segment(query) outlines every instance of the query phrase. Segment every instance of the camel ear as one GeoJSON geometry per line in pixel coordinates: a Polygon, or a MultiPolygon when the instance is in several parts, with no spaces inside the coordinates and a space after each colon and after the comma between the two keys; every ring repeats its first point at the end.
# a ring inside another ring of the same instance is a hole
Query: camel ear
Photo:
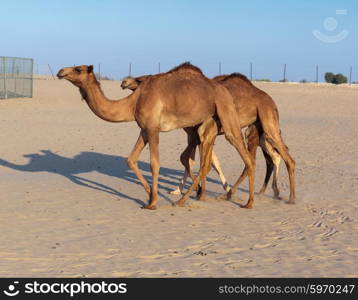
{"type": "Polygon", "coordinates": [[[93,65],[91,65],[87,67],[87,71],[88,73],[92,73],[93,71],[93,65]]]}

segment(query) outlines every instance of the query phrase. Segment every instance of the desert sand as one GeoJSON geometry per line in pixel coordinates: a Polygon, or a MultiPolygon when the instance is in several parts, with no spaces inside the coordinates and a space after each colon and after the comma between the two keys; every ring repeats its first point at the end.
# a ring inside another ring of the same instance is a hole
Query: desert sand
{"type": "MultiPolygon", "coordinates": [[[[243,209],[239,205],[247,202],[247,179],[232,202],[220,201],[214,198],[223,192],[218,176],[212,171],[209,175],[207,202],[197,202],[193,196],[185,208],[171,206],[180,196],[169,195],[168,191],[175,188],[183,172],[178,156],[186,145],[186,136],[181,129],[160,135],[160,199],[156,212],[140,209],[148,199],[133,172],[127,167],[126,158],[136,141],[139,130],[135,123],[108,123],[96,117],[81,98],[78,90],[68,82],[56,80],[34,80],[34,99],[18,99],[0,100],[0,277],[277,277],[358,277],[358,129],[358,87],[303,84],[254,83],[273,97],[279,108],[282,134],[297,164],[297,202],[294,206],[286,203],[288,196],[288,180],[285,165],[281,165],[279,183],[283,200],[275,200],[270,186],[263,198],[256,197],[253,210],[243,209]]],[[[228,181],[233,184],[242,171],[243,164],[239,156],[223,137],[217,137],[215,148],[228,181]]],[[[118,81],[102,81],[102,87],[108,97],[115,99],[125,95],[118,81]]],[[[255,189],[257,193],[264,179],[265,164],[259,149],[255,189]]],[[[146,177],[150,179],[149,152],[146,148],[140,158],[140,166],[146,177]]]]}

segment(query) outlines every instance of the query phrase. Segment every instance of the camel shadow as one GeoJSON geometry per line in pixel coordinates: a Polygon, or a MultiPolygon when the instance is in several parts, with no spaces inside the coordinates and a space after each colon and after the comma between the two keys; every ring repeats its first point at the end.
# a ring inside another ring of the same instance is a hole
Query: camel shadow
{"type": "MultiPolygon", "coordinates": [[[[95,171],[108,176],[117,178],[140,185],[140,182],[132,171],[127,167],[127,158],[121,156],[117,156],[94,152],[82,152],[72,157],[65,157],[48,150],[42,150],[38,153],[25,154],[23,156],[29,159],[28,163],[22,165],[13,163],[5,160],[0,159],[0,166],[10,168],[22,172],[46,172],[60,175],[68,178],[71,182],[88,188],[97,190],[131,200],[142,206],[146,203],[140,200],[102,183],[92,180],[86,178],[81,174],[95,171]]],[[[164,167],[160,168],[159,189],[169,192],[177,185],[184,172],[183,171],[164,167]],[[167,187],[169,185],[174,187],[167,187]]],[[[149,184],[152,183],[150,168],[150,164],[142,161],[138,161],[138,165],[149,184]]],[[[164,198],[167,202],[173,203],[173,201],[166,195],[160,192],[160,196],[164,198]]],[[[219,183],[219,182],[208,177],[208,181],[219,183]]]]}

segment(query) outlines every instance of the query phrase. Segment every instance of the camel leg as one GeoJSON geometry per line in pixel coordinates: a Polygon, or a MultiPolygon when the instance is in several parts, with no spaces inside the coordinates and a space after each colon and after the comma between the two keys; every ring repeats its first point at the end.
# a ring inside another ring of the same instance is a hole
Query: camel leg
{"type": "MultiPolygon", "coordinates": [[[[180,200],[174,204],[178,206],[183,206],[189,197],[192,192],[197,186],[202,179],[205,178],[210,169],[210,166],[212,162],[212,150],[216,137],[218,133],[218,127],[216,123],[213,119],[209,119],[203,123],[199,129],[203,132],[200,134],[202,142],[200,145],[201,149],[200,154],[200,168],[198,176],[197,175],[192,184],[186,193],[180,200]]],[[[200,197],[205,197],[205,190],[203,189],[200,197]]]]}
{"type": "Polygon", "coordinates": [[[288,203],[292,204],[295,203],[296,196],[295,195],[295,185],[294,181],[295,175],[295,162],[288,152],[286,147],[283,143],[281,137],[276,137],[269,142],[272,144],[279,153],[284,161],[285,161],[286,167],[288,171],[289,176],[290,188],[290,194],[288,203]]]}
{"type": "MultiPolygon", "coordinates": [[[[252,156],[248,151],[244,143],[241,131],[241,127],[240,124],[235,107],[229,100],[231,97],[230,95],[225,97],[224,93],[228,93],[227,89],[222,89],[221,92],[223,96],[216,99],[216,106],[218,115],[226,138],[236,149],[239,153],[244,162],[247,172],[249,179],[249,198],[247,204],[243,207],[248,208],[252,208],[254,200],[254,187],[255,165],[255,161],[252,156]]],[[[230,198],[229,192],[227,197],[230,198]]]]}
{"type": "MultiPolygon", "coordinates": [[[[256,157],[257,149],[259,145],[259,133],[258,129],[256,125],[251,125],[246,129],[245,134],[247,138],[247,148],[253,159],[256,160],[256,157]]],[[[219,199],[231,199],[232,195],[234,195],[236,192],[239,186],[242,182],[247,176],[247,170],[246,166],[245,166],[242,172],[242,173],[238,179],[227,194],[222,196],[223,197],[219,197],[219,199]]]]}
{"type": "Polygon", "coordinates": [[[269,181],[272,173],[275,167],[271,156],[262,148],[262,152],[265,158],[266,164],[266,173],[265,177],[264,182],[260,190],[259,195],[263,195],[265,192],[269,181]]]}
{"type": "MultiPolygon", "coordinates": [[[[225,136],[230,143],[236,148],[239,153],[245,164],[245,166],[249,179],[249,198],[247,204],[243,207],[246,208],[251,208],[253,207],[254,197],[254,185],[255,165],[255,161],[252,157],[252,156],[247,150],[243,142],[242,137],[240,138],[237,137],[242,134],[236,134],[236,138],[230,133],[226,134],[226,132],[225,131],[225,136]]],[[[230,199],[230,192],[227,194],[227,198],[230,199]]]]}
{"type": "Polygon", "coordinates": [[[283,141],[280,130],[278,121],[278,117],[271,112],[266,110],[261,110],[263,111],[259,111],[259,115],[265,134],[266,141],[269,142],[272,147],[277,151],[284,161],[286,165],[288,171],[290,186],[290,194],[288,203],[293,204],[296,198],[295,191],[295,163],[294,159],[290,155],[287,147],[283,141]]]}
{"type": "MultiPolygon", "coordinates": [[[[181,194],[186,182],[187,178],[190,176],[192,180],[192,182],[195,178],[194,174],[192,173],[192,169],[195,163],[195,156],[196,148],[199,143],[199,140],[197,135],[196,128],[184,128],[187,134],[188,143],[186,148],[183,152],[180,157],[180,160],[185,169],[184,175],[183,176],[177,189],[169,193],[174,194],[181,194]]],[[[198,189],[198,193],[199,195],[201,189],[199,184],[198,189]]]]}
{"type": "Polygon", "coordinates": [[[149,131],[148,134],[148,138],[150,154],[150,163],[152,175],[152,186],[150,195],[149,204],[143,208],[155,210],[158,199],[158,183],[160,166],[159,157],[159,132],[157,131],[149,131]]]}
{"type": "Polygon", "coordinates": [[[175,195],[179,195],[181,194],[183,190],[188,177],[189,177],[189,174],[186,169],[185,169],[183,177],[180,180],[180,182],[176,189],[169,192],[170,194],[175,195]]]}
{"type": "Polygon", "coordinates": [[[206,176],[209,172],[213,163],[212,159],[213,155],[213,146],[215,137],[217,137],[213,135],[217,134],[214,130],[215,126],[212,131],[212,133],[206,133],[206,135],[211,134],[210,138],[206,137],[205,136],[203,132],[197,132],[200,133],[200,138],[202,141],[199,146],[201,156],[200,157],[200,161],[204,161],[204,164],[200,167],[203,168],[202,174],[200,177],[201,182],[201,186],[198,187],[197,195],[197,199],[203,202],[206,198],[206,176]]]}
{"type": "Polygon", "coordinates": [[[139,156],[142,151],[146,145],[148,141],[145,133],[142,129],[134,147],[127,160],[127,161],[129,167],[135,174],[143,186],[148,195],[150,195],[150,187],[148,183],[140,171],[137,164],[139,156]]]}
{"type": "Polygon", "coordinates": [[[280,193],[277,182],[279,170],[281,159],[281,158],[277,152],[275,156],[273,156],[274,172],[273,180],[272,184],[272,188],[274,192],[274,197],[280,199],[281,199],[280,194],[280,193]]]}
{"type": "Polygon", "coordinates": [[[280,193],[277,185],[277,181],[279,169],[281,158],[279,154],[265,138],[264,134],[260,139],[260,145],[262,149],[266,162],[266,174],[264,183],[259,193],[261,196],[265,193],[267,186],[271,176],[272,172],[274,172],[272,187],[274,191],[274,197],[280,199],[279,193],[280,193]]]}
{"type": "Polygon", "coordinates": [[[214,169],[218,174],[222,183],[223,189],[227,192],[231,191],[229,186],[222,170],[221,167],[219,160],[214,151],[212,151],[212,166],[214,169]]]}

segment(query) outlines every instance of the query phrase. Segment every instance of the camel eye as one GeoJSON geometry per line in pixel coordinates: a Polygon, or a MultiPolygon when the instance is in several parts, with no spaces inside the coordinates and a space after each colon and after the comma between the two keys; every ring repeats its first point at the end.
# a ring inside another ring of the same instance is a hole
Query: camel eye
{"type": "Polygon", "coordinates": [[[80,74],[81,73],[81,69],[77,67],[76,69],[75,67],[75,71],[80,74]]]}

